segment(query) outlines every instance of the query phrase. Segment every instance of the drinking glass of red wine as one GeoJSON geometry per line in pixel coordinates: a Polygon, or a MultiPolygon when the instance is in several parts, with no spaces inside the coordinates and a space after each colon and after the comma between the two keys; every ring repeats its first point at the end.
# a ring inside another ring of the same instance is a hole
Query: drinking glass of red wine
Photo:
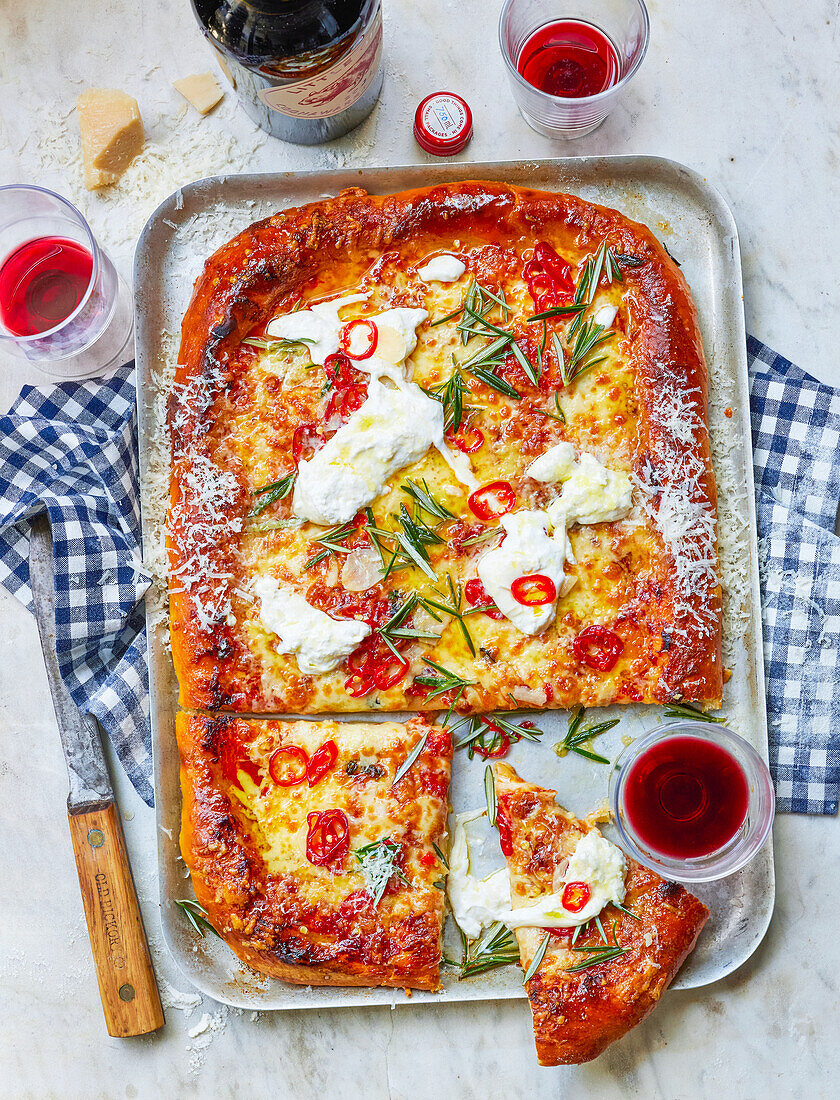
{"type": "Polygon", "coordinates": [[[685,882],[715,881],[741,869],[756,855],[768,837],[773,820],[775,801],[771,777],[765,762],[745,739],[723,726],[701,721],[679,720],[663,724],[633,741],[619,756],[610,779],[610,802],[615,824],[630,855],[664,877],[685,882]]]}
{"type": "Polygon", "coordinates": [[[604,120],[639,67],[645,55],[649,38],[649,20],[643,0],[505,0],[501,11],[499,29],[500,43],[514,97],[522,115],[532,128],[549,137],[576,138],[591,132],[604,120]]]}
{"type": "Polygon", "coordinates": [[[73,205],[53,192],[35,186],[13,185],[0,187],[0,348],[29,360],[55,378],[86,377],[119,365],[131,336],[132,308],[130,297],[110,260],[98,245],[85,219],[73,205]]]}

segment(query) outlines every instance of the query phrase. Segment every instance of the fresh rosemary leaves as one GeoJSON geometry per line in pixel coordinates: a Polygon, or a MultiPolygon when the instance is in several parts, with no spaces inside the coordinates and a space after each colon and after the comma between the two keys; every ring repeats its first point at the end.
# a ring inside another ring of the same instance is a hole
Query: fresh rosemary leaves
{"type": "Polygon", "coordinates": [[[583,747],[585,743],[615,727],[621,720],[617,718],[581,728],[585,712],[585,708],[581,706],[569,723],[567,732],[562,742],[555,743],[554,750],[557,755],[562,757],[571,752],[593,761],[604,764],[611,763],[608,759],[583,747]]]}
{"type": "Polygon", "coordinates": [[[221,938],[218,932],[209,921],[206,909],[193,899],[176,899],[175,903],[180,909],[193,929],[203,938],[207,931],[221,938]]]}

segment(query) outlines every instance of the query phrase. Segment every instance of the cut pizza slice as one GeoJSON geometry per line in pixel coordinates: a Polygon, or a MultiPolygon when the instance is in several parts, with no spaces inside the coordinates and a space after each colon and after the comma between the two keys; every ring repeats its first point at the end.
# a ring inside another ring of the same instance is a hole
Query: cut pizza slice
{"type": "Polygon", "coordinates": [[[435,990],[439,985],[444,898],[439,847],[445,828],[452,744],[447,730],[421,721],[360,723],[253,720],[178,714],[176,728],[181,760],[183,797],[181,847],[197,897],[215,929],[244,962],[265,974],[297,985],[377,985],[435,990]]]}
{"type": "Polygon", "coordinates": [[[555,792],[523,781],[511,767],[499,763],[494,768],[499,832],[510,873],[512,910],[534,909],[533,925],[515,928],[532,1012],[538,1061],[543,1065],[578,1064],[594,1059],[652,1011],[693,947],[709,913],[706,907],[680,885],[665,880],[626,856],[602,836],[595,826],[579,820],[555,802],[555,792]]]}

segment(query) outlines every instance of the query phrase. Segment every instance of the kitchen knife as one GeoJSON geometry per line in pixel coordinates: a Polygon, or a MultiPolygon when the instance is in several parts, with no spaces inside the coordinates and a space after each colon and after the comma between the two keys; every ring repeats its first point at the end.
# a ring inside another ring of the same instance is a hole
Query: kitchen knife
{"type": "Polygon", "coordinates": [[[32,522],[29,555],[30,582],[38,630],[59,731],[69,773],[68,816],[77,869],[108,1034],[118,1037],[146,1034],[163,1026],[164,1017],[126,851],[120,818],[104,756],[100,731],[95,719],[78,711],[60,675],[56,654],[54,578],[51,528],[45,515],[32,522]]]}

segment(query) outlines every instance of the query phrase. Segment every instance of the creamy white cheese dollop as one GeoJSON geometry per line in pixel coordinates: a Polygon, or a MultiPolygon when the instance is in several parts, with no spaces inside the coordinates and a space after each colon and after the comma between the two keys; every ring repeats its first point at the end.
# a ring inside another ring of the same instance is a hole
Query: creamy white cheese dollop
{"type": "Polygon", "coordinates": [[[449,856],[449,870],[447,876],[447,893],[454,917],[458,925],[469,938],[476,939],[483,929],[499,918],[495,914],[510,910],[510,879],[506,868],[499,869],[484,879],[472,874],[470,868],[470,851],[466,827],[472,821],[481,817],[485,811],[478,810],[452,815],[452,839],[449,856]]]}
{"type": "Polygon", "coordinates": [[[294,653],[301,673],[316,674],[333,670],[370,634],[371,628],[365,623],[350,619],[337,620],[311,605],[297,592],[282,587],[276,579],[267,575],[260,575],[252,582],[251,589],[260,601],[260,617],[266,629],[278,636],[277,653],[294,653]]]}
{"type": "Polygon", "coordinates": [[[306,340],[312,362],[323,365],[327,356],[338,351],[340,332],[346,322],[340,320],[338,314],[343,306],[363,301],[368,297],[363,294],[356,294],[315,304],[308,308],[289,313],[273,319],[266,327],[266,335],[289,340],[306,340]]]}
{"type": "Polygon", "coordinates": [[[348,522],[358,511],[385,490],[387,481],[393,473],[423,457],[430,447],[443,444],[443,407],[411,382],[396,387],[373,378],[369,384],[367,400],[312,458],[299,464],[293,502],[294,514],[317,524],[330,525],[348,522]]]}
{"type": "Polygon", "coordinates": [[[548,450],[527,468],[526,474],[538,481],[562,483],[562,494],[546,508],[557,538],[562,537],[565,543],[567,561],[575,562],[565,530],[576,523],[589,524],[615,521],[626,516],[632,505],[632,484],[627,474],[607,468],[592,454],[583,451],[576,460],[571,443],[561,442],[548,450]]]}
{"type": "Polygon", "coordinates": [[[507,618],[523,633],[531,635],[539,633],[554,620],[556,601],[536,606],[526,606],[516,600],[511,591],[512,584],[518,578],[538,573],[550,577],[560,595],[566,588],[567,579],[564,574],[565,552],[564,544],[548,535],[549,515],[542,510],[526,510],[502,516],[500,523],[508,535],[499,547],[484,554],[477,563],[477,572],[488,594],[507,618]]]}
{"type": "Polygon", "coordinates": [[[455,815],[447,881],[447,892],[456,921],[468,937],[475,939],[483,928],[499,920],[509,928],[530,927],[573,927],[584,924],[598,915],[608,903],[622,904],[625,897],[626,859],[620,849],[594,831],[585,834],[578,843],[562,876],[555,876],[554,889],[531,904],[514,909],[510,904],[510,881],[508,872],[504,868],[483,879],[471,874],[468,836],[465,827],[468,822],[481,815],[482,811],[455,815]],[[586,882],[591,892],[590,899],[578,913],[563,908],[562,896],[566,883],[586,882]]]}
{"type": "Polygon", "coordinates": [[[466,265],[458,258],[450,254],[443,254],[434,257],[417,270],[417,274],[424,282],[438,282],[445,283],[457,281],[466,269],[466,265]]]}

